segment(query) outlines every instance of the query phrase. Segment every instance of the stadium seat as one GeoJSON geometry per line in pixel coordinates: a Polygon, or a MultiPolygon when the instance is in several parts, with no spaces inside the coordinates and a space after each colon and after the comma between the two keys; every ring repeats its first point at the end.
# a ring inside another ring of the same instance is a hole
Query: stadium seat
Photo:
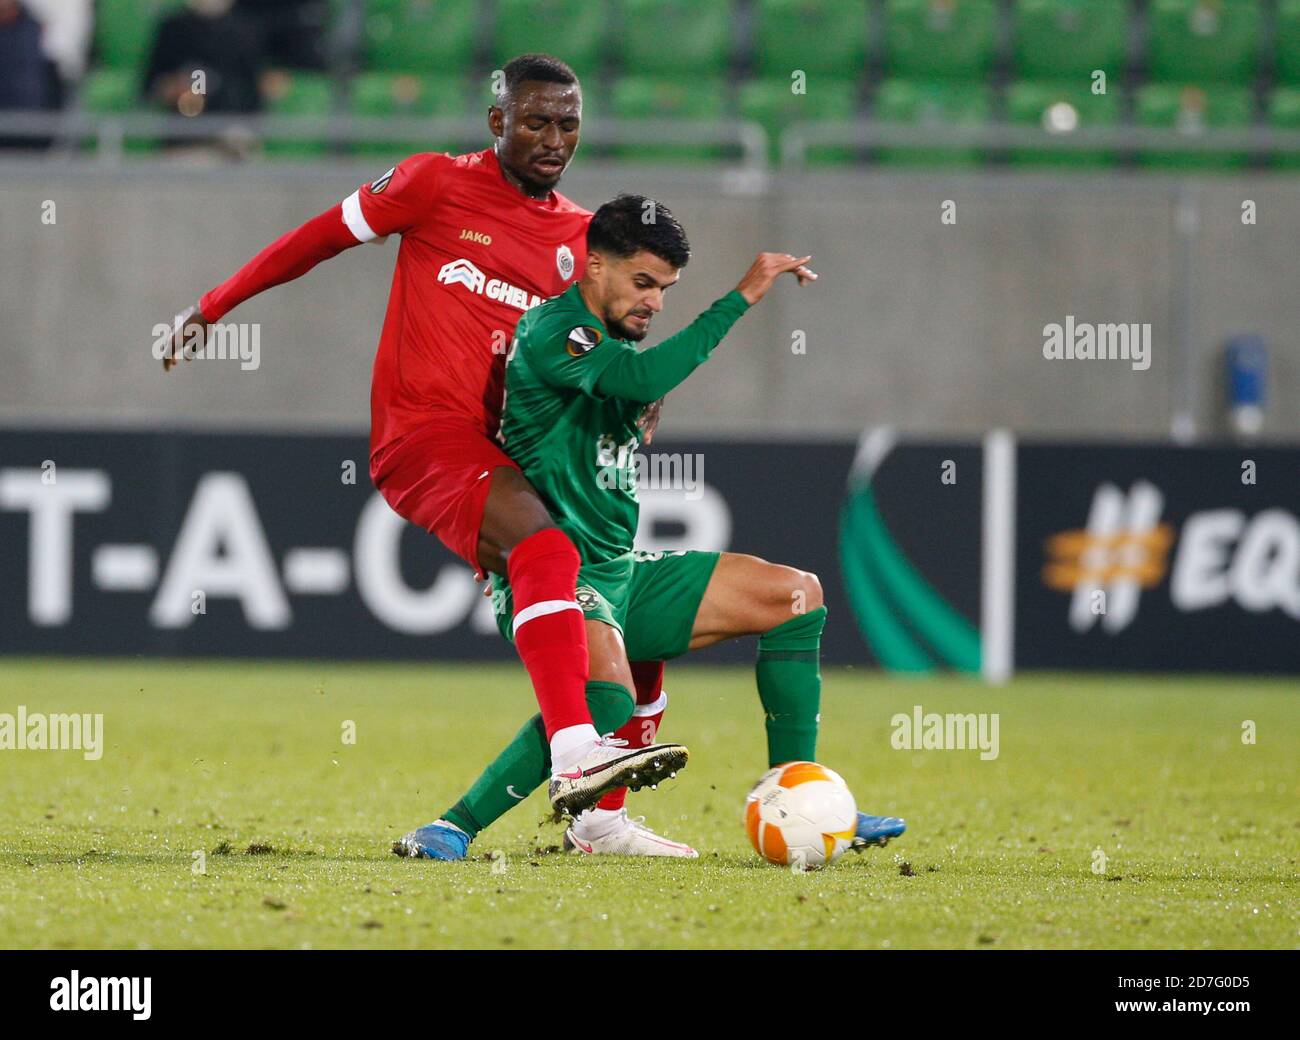
{"type": "Polygon", "coordinates": [[[100,68],[88,74],[82,84],[80,95],[82,105],[89,112],[99,114],[122,113],[130,110],[136,102],[139,88],[135,72],[119,68],[100,68]]]}
{"type": "Polygon", "coordinates": [[[367,0],[364,29],[366,67],[375,71],[411,72],[426,75],[464,74],[472,63],[478,3],[471,0],[367,0]]]}
{"type": "Polygon", "coordinates": [[[1260,4],[1252,0],[1152,0],[1148,10],[1149,28],[1148,61],[1151,79],[1163,81],[1247,82],[1255,75],[1261,17],[1260,4]]]}
{"type": "Polygon", "coordinates": [[[1277,80],[1288,84],[1300,84],[1300,0],[1279,0],[1276,17],[1275,30],[1275,65],[1277,80]]]}
{"type": "MultiPolygon", "coordinates": [[[[1134,122],[1140,126],[1178,128],[1188,135],[1198,135],[1211,127],[1241,129],[1250,126],[1252,116],[1252,94],[1250,88],[1220,84],[1182,85],[1166,84],[1147,84],[1137,91],[1134,122]]],[[[1232,169],[1244,166],[1249,156],[1242,152],[1212,154],[1157,152],[1139,156],[1138,162],[1146,167],[1212,170],[1232,169]]]]}
{"type": "MultiPolygon", "coordinates": [[[[1076,83],[1016,82],[1007,89],[1007,117],[1010,124],[1040,126],[1062,137],[1077,128],[1118,126],[1121,121],[1122,111],[1117,85],[1110,83],[1106,94],[1093,94],[1090,88],[1076,83]]],[[[1017,165],[1065,167],[1071,169],[1085,169],[1107,166],[1116,162],[1116,155],[1110,150],[1046,149],[1011,149],[1009,159],[1017,165]]]]}
{"type": "Polygon", "coordinates": [[[901,78],[936,79],[978,79],[988,74],[995,52],[997,13],[995,0],[887,0],[885,7],[885,45],[887,69],[893,75],[901,78]]]}
{"type": "MultiPolygon", "coordinates": [[[[788,125],[796,121],[823,122],[851,121],[857,116],[857,87],[854,81],[831,79],[815,74],[808,79],[806,93],[795,94],[786,80],[754,80],[741,84],[738,109],[742,118],[760,123],[768,133],[772,162],[780,162],[780,136],[788,125]]],[[[853,150],[849,148],[818,147],[810,150],[805,158],[811,164],[841,163],[853,160],[853,150]]]]}
{"type": "MultiPolygon", "coordinates": [[[[354,77],[349,104],[350,113],[359,117],[459,117],[467,114],[462,80],[451,77],[419,77],[404,74],[368,73],[354,77]]],[[[352,150],[356,155],[387,159],[393,164],[408,155],[430,151],[442,151],[455,148],[460,142],[438,140],[430,136],[406,140],[396,139],[356,145],[352,150]]]]}
{"type": "MultiPolygon", "coordinates": [[[[725,82],[720,79],[683,80],[679,78],[625,77],[614,84],[611,93],[611,114],[616,118],[629,120],[678,119],[723,121],[729,114],[725,82]]],[[[650,160],[708,160],[722,157],[722,151],[717,145],[701,144],[676,144],[661,138],[646,144],[622,144],[614,151],[619,158],[650,160]]]]}
{"type": "MultiPolygon", "coordinates": [[[[334,98],[334,83],[330,75],[296,72],[281,72],[276,74],[265,96],[266,114],[276,115],[326,118],[332,113],[334,98]]],[[[266,153],[277,157],[306,159],[319,157],[327,148],[322,127],[322,137],[315,139],[287,138],[268,136],[264,143],[266,153]]]]}
{"type": "Polygon", "coordinates": [[[96,0],[94,19],[94,52],[99,62],[115,68],[138,70],[145,64],[153,42],[155,26],[160,18],[169,11],[181,6],[185,0],[96,0]]]}
{"type": "Polygon", "coordinates": [[[612,37],[622,64],[621,71],[628,75],[664,75],[676,73],[720,76],[726,73],[730,59],[735,7],[733,0],[621,0],[622,20],[612,37]]]}
{"type": "Polygon", "coordinates": [[[762,74],[772,77],[788,77],[797,69],[809,74],[821,72],[845,79],[857,79],[865,71],[867,30],[867,5],[865,0],[758,0],[753,18],[753,41],[757,68],[762,74]]]}
{"type": "Polygon", "coordinates": [[[1093,70],[1102,69],[1111,79],[1122,73],[1127,48],[1130,0],[1016,0],[1014,11],[1013,48],[1017,70],[1023,77],[1062,80],[1068,77],[1087,77],[1093,70]]]}
{"type": "MultiPolygon", "coordinates": [[[[982,84],[968,83],[889,80],[881,84],[875,99],[875,117],[882,122],[917,126],[944,127],[980,125],[989,122],[991,107],[990,90],[982,84]]],[[[898,165],[926,165],[956,167],[977,165],[982,159],[979,149],[963,147],[944,148],[882,147],[879,151],[880,162],[898,165]]]]}
{"type": "Polygon", "coordinates": [[[585,0],[497,0],[492,52],[493,60],[500,66],[519,54],[538,52],[552,54],[568,63],[582,77],[593,76],[600,71],[604,53],[608,11],[606,5],[585,0]]]}
{"type": "MultiPolygon", "coordinates": [[[[1269,125],[1279,130],[1300,131],[1300,88],[1292,87],[1282,87],[1275,90],[1269,99],[1267,109],[1267,120],[1269,125]]],[[[1276,168],[1295,171],[1300,169],[1300,149],[1279,151],[1271,157],[1271,165],[1276,168]]]]}

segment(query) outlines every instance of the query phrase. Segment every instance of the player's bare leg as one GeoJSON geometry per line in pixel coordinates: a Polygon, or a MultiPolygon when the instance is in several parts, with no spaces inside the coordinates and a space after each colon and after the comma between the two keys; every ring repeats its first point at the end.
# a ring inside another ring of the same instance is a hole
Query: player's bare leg
{"type": "MultiPolygon", "coordinates": [[[[755,634],[760,635],[756,671],[759,693],[765,711],[770,766],[796,760],[814,760],[820,716],[820,637],[826,614],[821,585],[815,574],[746,555],[723,553],[719,559],[696,616],[689,648],[698,649],[731,637],[755,634]]],[[[859,813],[854,847],[882,846],[907,828],[902,818],[859,813]]]]}

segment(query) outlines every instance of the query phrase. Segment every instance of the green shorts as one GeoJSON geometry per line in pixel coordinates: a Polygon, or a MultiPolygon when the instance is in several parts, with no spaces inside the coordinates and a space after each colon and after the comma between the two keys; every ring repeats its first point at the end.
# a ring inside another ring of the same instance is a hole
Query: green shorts
{"type": "MultiPolygon", "coordinates": [[[[576,598],[587,619],[600,621],[619,630],[623,636],[629,661],[667,660],[687,652],[694,621],[720,553],[696,551],[646,552],[633,551],[609,561],[582,566],[579,572],[576,598]]],[[[513,600],[508,583],[494,574],[492,602],[497,625],[504,636],[512,641],[513,600]]]]}

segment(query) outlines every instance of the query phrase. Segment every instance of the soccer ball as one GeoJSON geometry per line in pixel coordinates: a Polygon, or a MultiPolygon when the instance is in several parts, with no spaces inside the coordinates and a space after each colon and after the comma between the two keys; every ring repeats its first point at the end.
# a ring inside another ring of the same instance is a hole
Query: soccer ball
{"type": "Polygon", "coordinates": [[[777,865],[797,865],[809,871],[833,863],[850,845],[856,830],[857,814],[854,798],[841,776],[816,762],[789,762],[770,770],[759,779],[747,796],[745,818],[747,831],[755,850],[764,858],[777,865]]]}

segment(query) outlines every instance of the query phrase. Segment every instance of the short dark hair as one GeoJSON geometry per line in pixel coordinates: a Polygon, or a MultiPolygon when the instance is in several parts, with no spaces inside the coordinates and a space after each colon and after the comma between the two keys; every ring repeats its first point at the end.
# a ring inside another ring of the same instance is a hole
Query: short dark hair
{"type": "Polygon", "coordinates": [[[690,258],[690,247],[684,229],[668,208],[661,203],[641,195],[624,193],[598,208],[589,225],[587,235],[587,249],[625,258],[645,249],[678,269],[685,267],[690,258]]]}
{"type": "Polygon", "coordinates": [[[520,84],[526,82],[549,82],[563,84],[578,84],[578,77],[571,67],[561,60],[550,55],[539,53],[531,53],[515,57],[505,65],[502,71],[504,75],[503,96],[508,96],[520,84]]]}

